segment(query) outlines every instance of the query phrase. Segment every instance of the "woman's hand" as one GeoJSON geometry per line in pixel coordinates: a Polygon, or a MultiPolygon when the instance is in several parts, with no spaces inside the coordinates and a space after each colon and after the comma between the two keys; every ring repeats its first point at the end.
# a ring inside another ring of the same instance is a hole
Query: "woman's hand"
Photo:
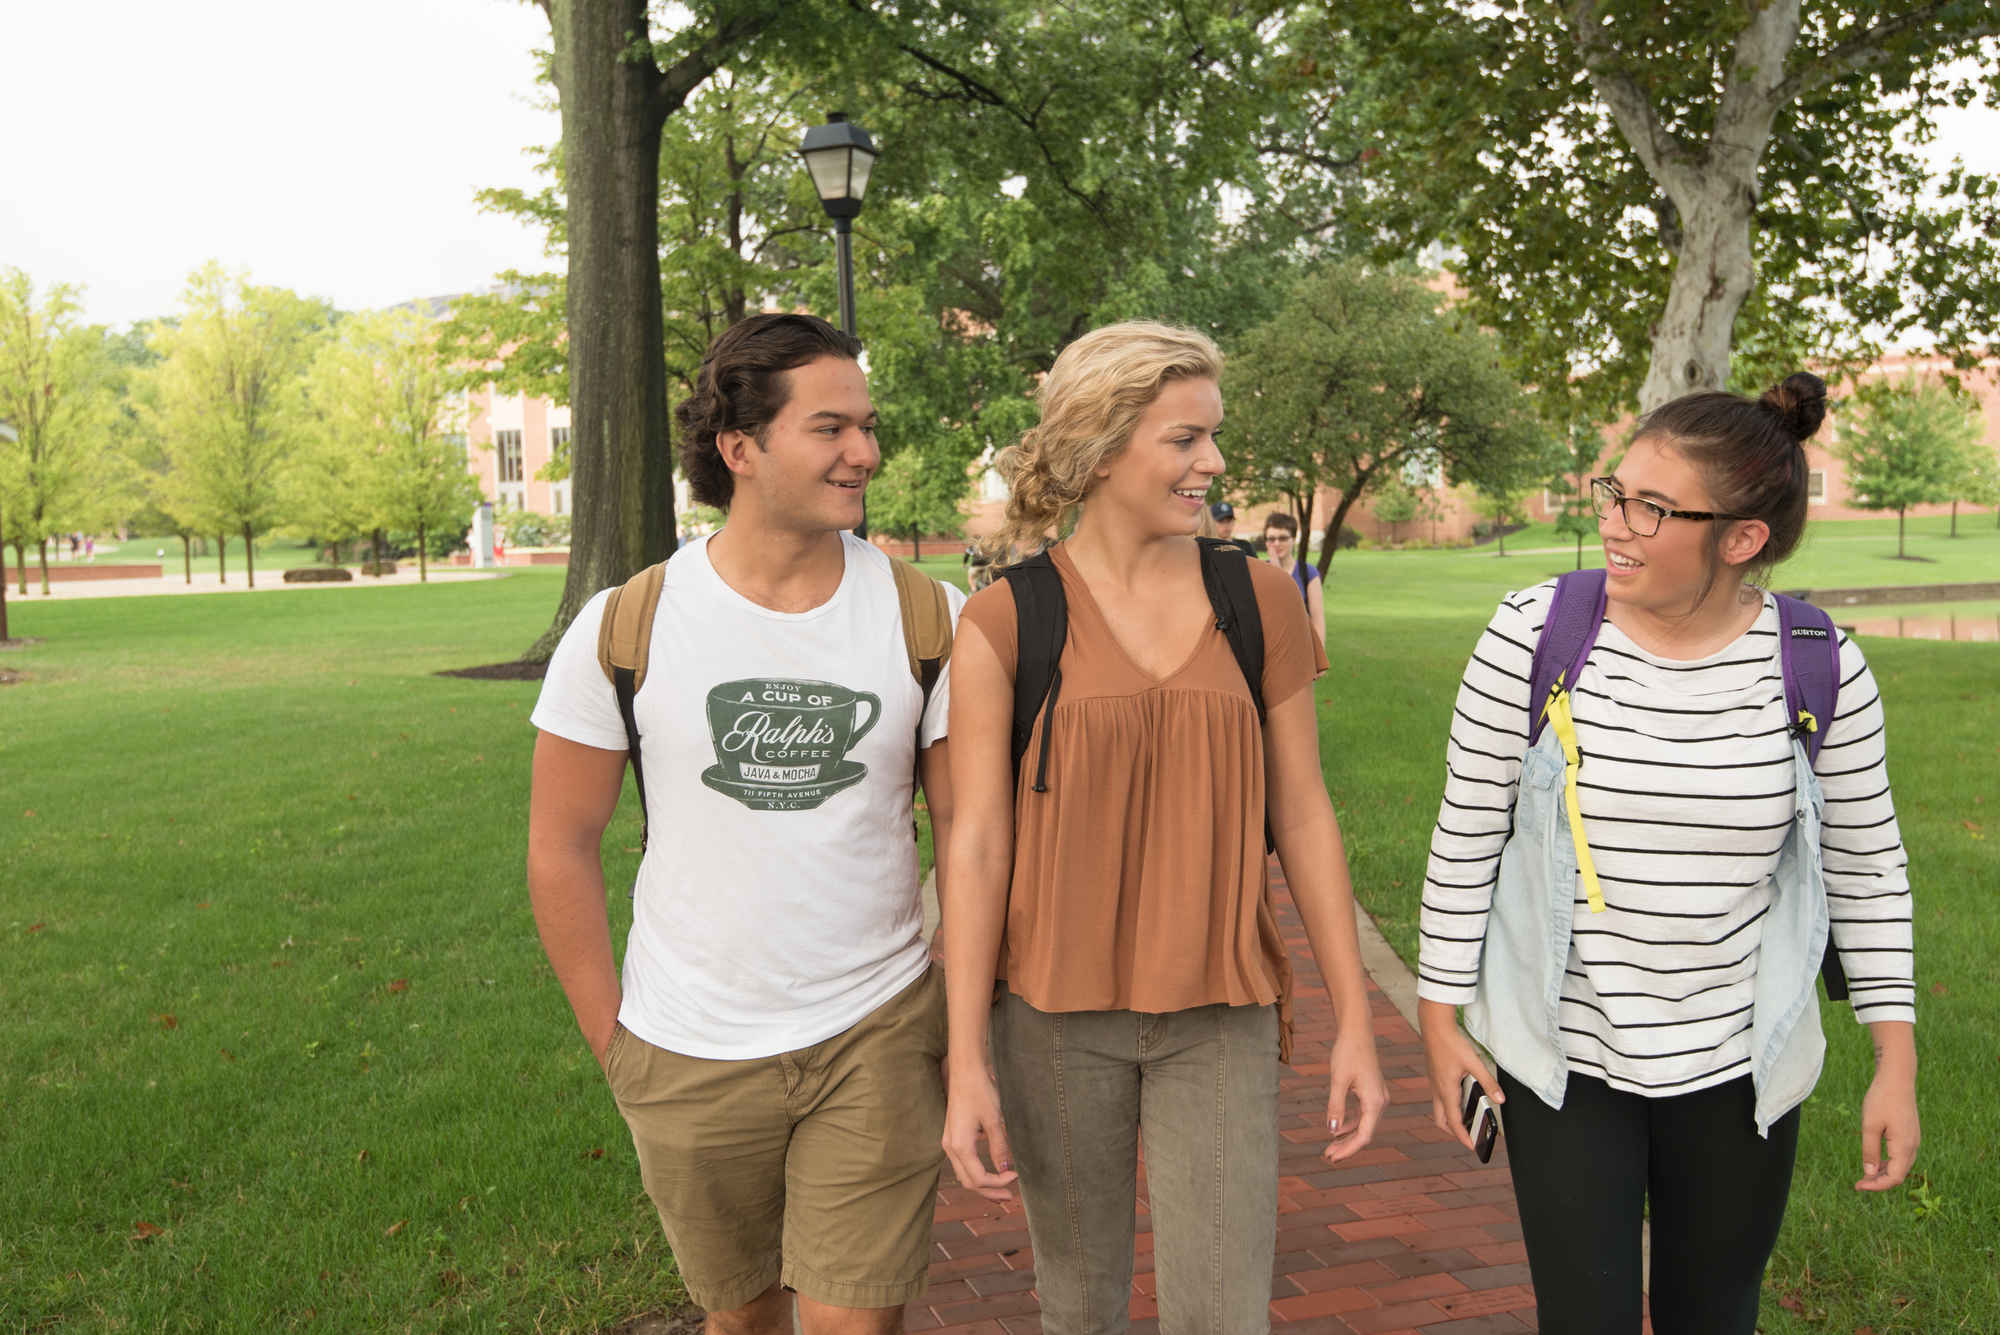
{"type": "Polygon", "coordinates": [[[1912,1167],[1921,1137],[1915,1086],[1916,1065],[1913,1026],[1906,1022],[1884,1022],[1870,1025],[1876,1048],[1876,1071],[1864,1099],[1862,1111],[1862,1147],[1863,1177],[1853,1185],[1859,1191],[1885,1191],[1903,1183],[1912,1167]]]}
{"type": "Polygon", "coordinates": [[[1327,1112],[1331,1141],[1323,1156],[1329,1163],[1342,1161],[1368,1145],[1390,1097],[1381,1069],[1371,1027],[1342,1033],[1335,1041],[1330,1062],[1331,1086],[1327,1112]],[[1351,1096],[1356,1106],[1356,1116],[1349,1117],[1347,1105],[1351,1096]]]}
{"type": "Polygon", "coordinates": [[[1458,1025],[1457,1007],[1441,1002],[1419,1001],[1419,1018],[1433,1098],[1433,1123],[1455,1137],[1468,1150],[1475,1148],[1471,1131],[1464,1126],[1459,1117],[1459,1093],[1464,1076],[1473,1075],[1496,1108],[1505,1102],[1505,1095],[1473,1043],[1458,1025]]]}
{"type": "Polygon", "coordinates": [[[1019,1175],[1014,1171],[996,1085],[991,1069],[982,1064],[969,1067],[955,1064],[948,1068],[948,1102],[942,1146],[959,1183],[993,1202],[1007,1202],[1015,1196],[1011,1186],[1019,1175]],[[978,1148],[983,1137],[994,1167],[989,1169],[978,1148]]]}

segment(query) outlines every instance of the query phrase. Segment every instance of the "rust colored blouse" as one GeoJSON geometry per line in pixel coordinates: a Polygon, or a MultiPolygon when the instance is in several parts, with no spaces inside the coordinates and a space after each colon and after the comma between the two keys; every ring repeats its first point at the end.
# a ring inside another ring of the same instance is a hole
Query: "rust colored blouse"
{"type": "MultiPolygon", "coordinates": [[[[1120,647],[1062,544],[1050,549],[1064,589],[1069,617],[1056,709],[1038,720],[1017,778],[1014,866],[997,978],[1030,1005],[1047,1012],[1126,1009],[1157,1014],[1211,1004],[1279,1006],[1284,1059],[1289,1060],[1291,972],[1271,903],[1264,843],[1265,763],[1256,708],[1225,636],[1209,622],[1188,659],[1161,680],[1148,677],[1120,647]],[[1031,791],[1044,729],[1052,729],[1046,794],[1031,791]]],[[[1290,577],[1269,564],[1252,560],[1249,568],[1265,631],[1263,694],[1268,710],[1305,688],[1328,666],[1290,577]]],[[[968,600],[961,615],[979,627],[1011,675],[1017,660],[1018,632],[1011,588],[1001,579],[968,600]]]]}

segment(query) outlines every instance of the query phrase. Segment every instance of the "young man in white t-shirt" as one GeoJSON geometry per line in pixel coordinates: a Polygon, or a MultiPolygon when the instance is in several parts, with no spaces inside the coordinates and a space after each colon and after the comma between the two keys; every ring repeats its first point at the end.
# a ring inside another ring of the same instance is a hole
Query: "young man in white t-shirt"
{"type": "Polygon", "coordinates": [[[640,867],[622,975],[613,966],[599,845],[620,793],[628,743],[613,689],[596,657],[605,593],[583,608],[552,658],[538,706],[528,876],[539,931],[552,965],[633,1135],[643,1175],[687,1286],[715,1335],[792,1331],[792,1289],[808,1335],[901,1331],[902,1306],[924,1289],[942,1128],[943,989],[923,941],[918,856],[912,837],[913,781],[920,778],[939,840],[951,820],[944,740],[949,668],[926,700],[909,667],[890,559],[852,534],[880,456],[859,343],[813,316],[755,315],[720,335],[705,357],[695,394],[679,408],[683,466],[698,500],[728,510],[727,524],[670,560],[653,625],[647,677],[634,702],[653,835],[640,867]]]}

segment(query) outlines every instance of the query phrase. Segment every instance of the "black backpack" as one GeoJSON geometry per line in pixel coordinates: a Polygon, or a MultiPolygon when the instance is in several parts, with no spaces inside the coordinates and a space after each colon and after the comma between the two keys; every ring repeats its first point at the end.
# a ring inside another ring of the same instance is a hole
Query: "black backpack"
{"type": "MultiPolygon", "coordinates": [[[[1001,571],[1011,587],[1016,609],[1018,640],[1011,747],[1016,783],[1038,717],[1052,714],[1061,693],[1060,660],[1067,635],[1067,607],[1059,573],[1045,550],[1001,571]]],[[[1247,550],[1233,540],[1197,538],[1203,583],[1219,629],[1224,633],[1250,692],[1261,728],[1265,715],[1262,687],[1264,644],[1261,617],[1251,580],[1247,550]]],[[[1046,794],[1050,731],[1045,723],[1031,791],[1046,794]]],[[[1267,820],[1266,845],[1272,847],[1267,820]]]]}

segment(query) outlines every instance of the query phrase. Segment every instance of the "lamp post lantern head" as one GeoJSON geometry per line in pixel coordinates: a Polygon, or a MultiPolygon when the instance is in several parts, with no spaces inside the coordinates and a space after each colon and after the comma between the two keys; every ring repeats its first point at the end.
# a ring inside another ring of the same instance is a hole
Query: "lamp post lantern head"
{"type": "Polygon", "coordinates": [[[870,172],[878,153],[866,131],[847,120],[842,112],[829,113],[828,123],[809,128],[798,151],[811,176],[825,212],[836,221],[850,220],[860,212],[870,172]]]}

